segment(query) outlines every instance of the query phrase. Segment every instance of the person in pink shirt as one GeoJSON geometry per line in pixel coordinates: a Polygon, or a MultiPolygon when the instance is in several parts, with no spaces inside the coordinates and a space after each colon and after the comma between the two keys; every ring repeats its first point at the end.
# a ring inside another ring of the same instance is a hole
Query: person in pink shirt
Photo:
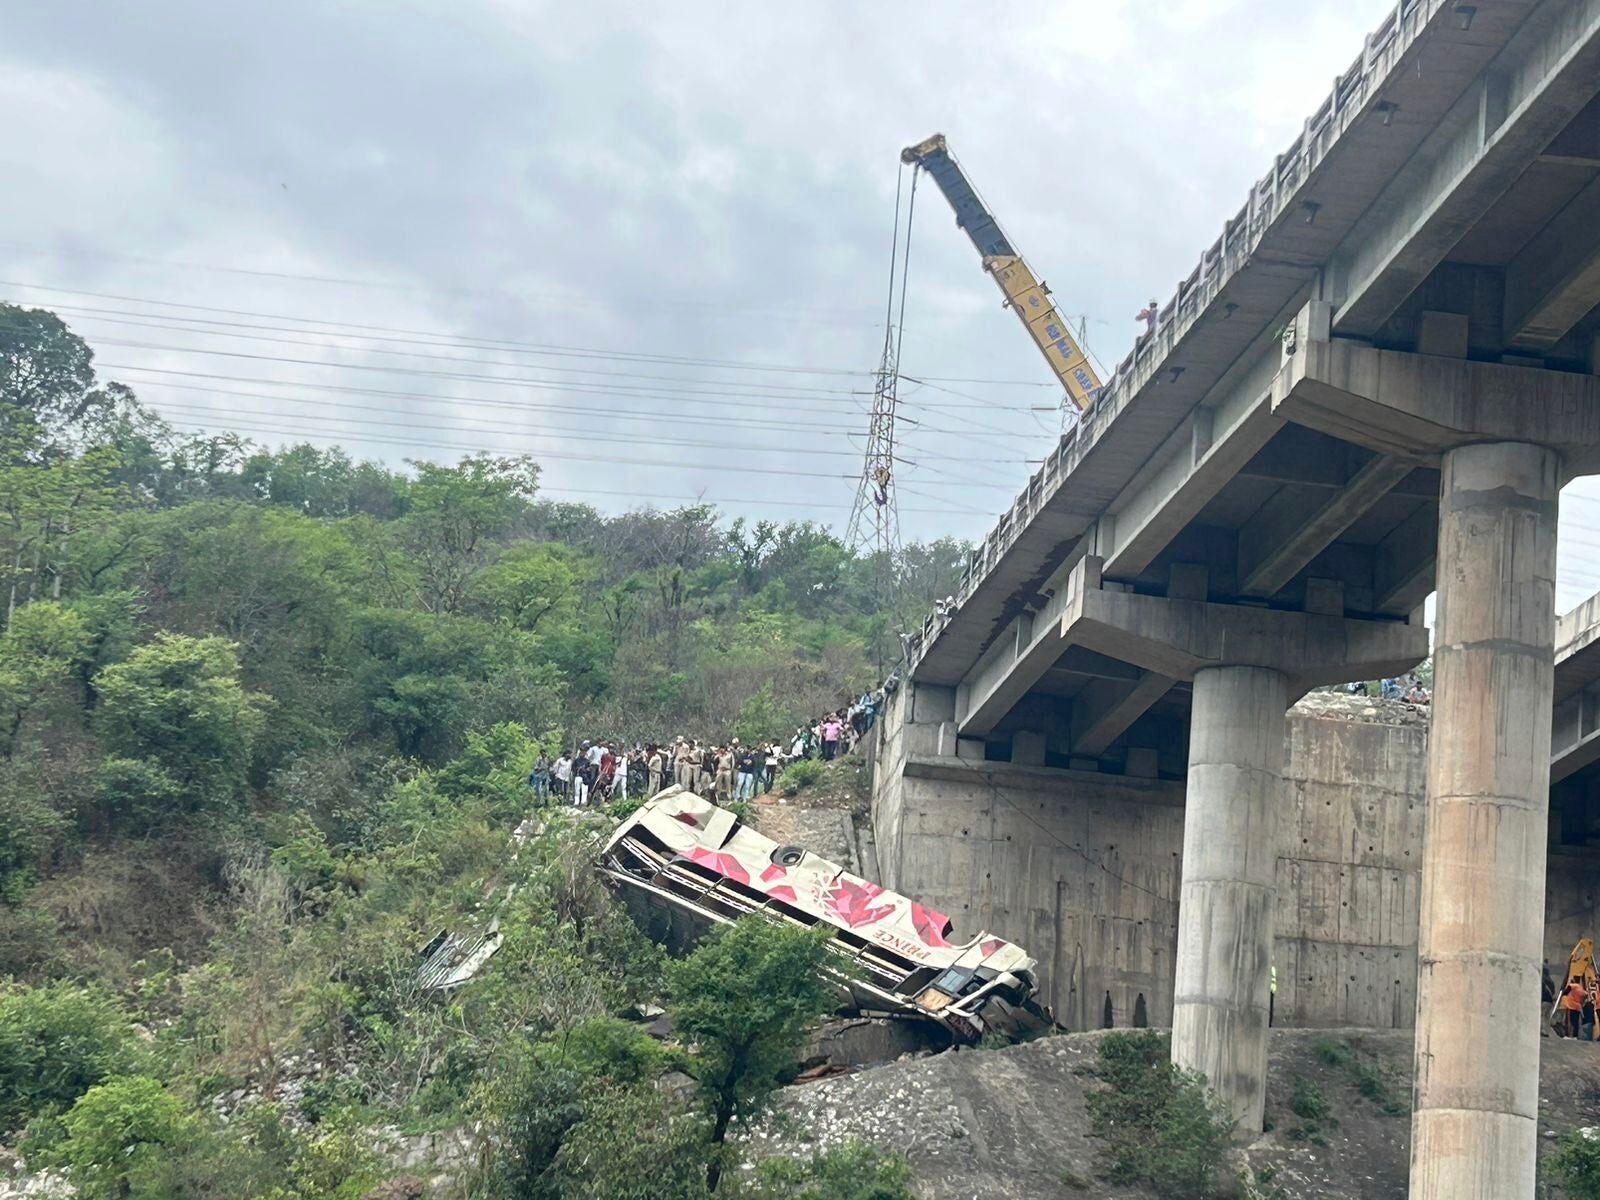
{"type": "Polygon", "coordinates": [[[823,761],[830,761],[835,758],[842,726],[836,714],[829,714],[823,721],[821,729],[822,737],[822,755],[823,761]]]}

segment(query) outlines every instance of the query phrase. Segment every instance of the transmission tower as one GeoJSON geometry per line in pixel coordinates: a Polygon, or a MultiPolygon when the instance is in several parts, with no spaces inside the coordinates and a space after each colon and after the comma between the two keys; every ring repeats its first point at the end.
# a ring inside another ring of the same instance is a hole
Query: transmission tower
{"type": "Polygon", "coordinates": [[[895,428],[898,382],[898,361],[905,314],[906,284],[918,169],[913,166],[902,257],[900,230],[901,193],[906,169],[902,166],[896,194],[895,219],[884,342],[876,377],[863,464],[848,526],[847,543],[852,550],[868,549],[874,559],[876,600],[880,611],[894,610],[898,582],[896,573],[901,551],[895,480],[895,428]],[[896,315],[896,281],[899,285],[898,311],[896,315]]]}

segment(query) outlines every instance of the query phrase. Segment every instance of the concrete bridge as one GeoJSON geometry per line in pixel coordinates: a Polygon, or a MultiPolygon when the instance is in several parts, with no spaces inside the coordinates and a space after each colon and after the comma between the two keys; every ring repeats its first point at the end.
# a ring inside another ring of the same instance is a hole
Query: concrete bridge
{"type": "MultiPolygon", "coordinates": [[[[1436,1198],[1532,1196],[1534,1181],[1538,1035],[1552,729],[1556,515],[1560,486],[1600,464],[1600,0],[1405,0],[1375,34],[1235,215],[1098,398],[974,554],[951,614],[930,620],[913,642],[899,719],[919,740],[895,761],[924,756],[1143,782],[1183,779],[1182,850],[1172,1005],[1174,1059],[1207,1075],[1247,1128],[1261,1127],[1287,707],[1316,685],[1399,672],[1429,653],[1421,605],[1436,590],[1435,682],[1419,904],[1412,1196],[1436,1198]]],[[[1576,731],[1586,754],[1597,726],[1595,705],[1580,699],[1576,731]]]]}

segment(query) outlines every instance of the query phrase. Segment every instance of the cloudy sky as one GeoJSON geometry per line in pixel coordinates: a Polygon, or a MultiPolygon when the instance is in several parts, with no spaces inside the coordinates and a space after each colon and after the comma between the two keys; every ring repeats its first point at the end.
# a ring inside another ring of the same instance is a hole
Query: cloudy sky
{"type": "MultiPolygon", "coordinates": [[[[55,308],[96,347],[102,376],[124,380],[180,428],[235,429],[268,444],[303,438],[394,463],[485,449],[536,454],[549,494],[613,510],[706,497],[733,514],[846,521],[882,334],[900,147],[940,131],[1103,363],[1121,360],[1148,297],[1168,298],[1393,0],[1080,0],[1027,7],[945,3],[544,4],[535,0],[283,0],[267,7],[180,0],[6,0],[0,22],[0,172],[8,182],[0,209],[0,298],[55,308]]],[[[900,505],[906,536],[981,536],[1056,436],[1056,388],[930,185],[917,198],[901,369],[925,383],[905,386],[900,505]]],[[[1600,587],[1600,500],[1574,499],[1563,510],[1562,608],[1600,587]]]]}

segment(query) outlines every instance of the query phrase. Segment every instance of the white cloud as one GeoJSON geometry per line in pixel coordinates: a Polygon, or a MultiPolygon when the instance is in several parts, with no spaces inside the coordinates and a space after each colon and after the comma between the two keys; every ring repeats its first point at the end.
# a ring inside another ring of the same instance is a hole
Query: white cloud
{"type": "MultiPolygon", "coordinates": [[[[368,0],[336,6],[293,0],[265,9],[172,0],[160,9],[10,0],[0,52],[0,106],[23,117],[0,124],[0,169],[9,183],[0,250],[34,283],[269,313],[616,351],[871,370],[877,363],[898,150],[941,130],[1067,313],[1088,315],[1091,343],[1110,362],[1125,354],[1145,299],[1169,295],[1386,13],[1393,0],[1083,0],[1029,8],[955,3],[576,5],[530,0],[368,0]],[[362,281],[369,286],[215,270],[223,267],[362,281]]],[[[87,316],[70,318],[90,337],[192,347],[184,352],[103,347],[100,360],[419,394],[355,399],[380,411],[345,409],[369,438],[414,436],[382,420],[454,426],[400,446],[350,436],[353,449],[386,458],[453,454],[426,439],[519,444],[489,422],[549,431],[577,422],[580,432],[545,440],[548,484],[651,494],[849,500],[848,480],[744,474],[735,465],[850,475],[864,376],[793,377],[573,358],[478,369],[485,375],[580,379],[591,389],[570,397],[413,373],[440,364],[359,352],[361,364],[411,368],[408,374],[198,355],[197,348],[314,358],[315,349],[119,327],[87,316]],[[649,415],[658,428],[694,415],[727,452],[619,444],[614,457],[660,458],[666,469],[580,462],[587,440],[634,436],[651,423],[614,419],[613,410],[649,415]],[[652,380],[532,370],[533,364],[680,376],[686,388],[751,393],[743,400],[649,391],[652,380]],[[718,419],[803,423],[816,436],[719,430],[718,419]],[[462,401],[488,396],[577,408],[581,417],[462,401]]],[[[923,376],[1044,381],[1047,377],[931,187],[918,194],[905,368],[923,376]]],[[[998,513],[1050,439],[1031,408],[1051,390],[962,384],[991,410],[933,408],[963,399],[925,389],[907,398],[926,463],[999,485],[983,491],[916,469],[906,479],[960,507],[998,513]],[[973,422],[1026,435],[1007,441],[968,436],[973,422]]],[[[312,432],[351,395],[306,391],[312,406],[211,396],[128,374],[157,403],[277,413],[278,423],[312,432]]],[[[982,535],[989,517],[916,512],[906,504],[909,533],[982,535]]],[[[1594,578],[1580,529],[1563,550],[1564,581],[1594,578]]],[[[459,350],[461,357],[518,361],[514,354],[459,350]]],[[[1563,533],[1593,506],[1573,501],[1563,533]]],[[[64,294],[26,293],[31,302],[74,302],[64,294]]]]}

